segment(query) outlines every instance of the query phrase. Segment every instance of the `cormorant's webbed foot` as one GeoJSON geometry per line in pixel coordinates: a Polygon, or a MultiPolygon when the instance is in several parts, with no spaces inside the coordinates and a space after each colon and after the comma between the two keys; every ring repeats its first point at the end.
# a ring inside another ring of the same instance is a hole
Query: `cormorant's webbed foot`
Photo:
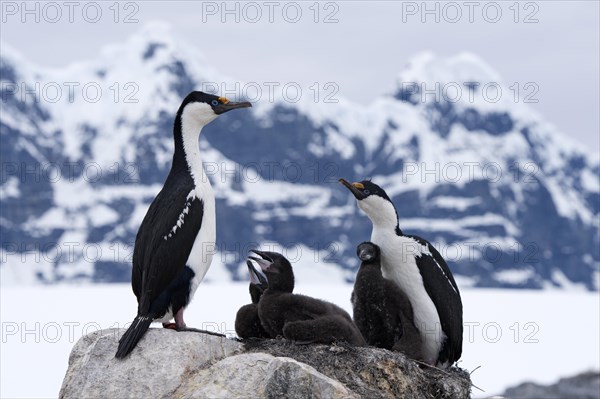
{"type": "Polygon", "coordinates": [[[176,323],[162,323],[163,328],[176,330],[178,329],[176,323]]]}

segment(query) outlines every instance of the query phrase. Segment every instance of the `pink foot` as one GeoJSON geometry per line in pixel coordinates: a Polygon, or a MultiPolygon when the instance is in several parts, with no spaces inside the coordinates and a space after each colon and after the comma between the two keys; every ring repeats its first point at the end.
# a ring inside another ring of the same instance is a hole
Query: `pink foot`
{"type": "Polygon", "coordinates": [[[180,330],[186,328],[186,325],[183,318],[183,308],[182,308],[176,313],[175,318],[176,329],[180,330]]]}
{"type": "Polygon", "coordinates": [[[162,323],[163,327],[163,328],[177,330],[177,326],[176,323],[162,323]]]}

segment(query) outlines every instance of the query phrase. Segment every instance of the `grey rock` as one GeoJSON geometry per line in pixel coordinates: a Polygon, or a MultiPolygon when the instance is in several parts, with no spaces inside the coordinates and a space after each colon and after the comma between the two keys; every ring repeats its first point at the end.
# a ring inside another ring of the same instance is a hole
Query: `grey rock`
{"type": "Polygon", "coordinates": [[[279,357],[290,357],[313,367],[318,371],[340,382],[354,392],[365,398],[426,398],[447,399],[469,398],[471,385],[469,374],[464,370],[454,367],[447,370],[441,370],[421,365],[400,353],[371,347],[355,347],[344,344],[332,345],[298,345],[286,340],[247,340],[245,344],[245,350],[250,352],[267,353],[279,357]]]}
{"type": "Polygon", "coordinates": [[[402,354],[374,348],[358,348],[343,344],[333,345],[298,345],[286,340],[248,340],[243,342],[194,332],[179,332],[163,329],[150,329],[128,358],[121,360],[114,359],[118,341],[124,330],[111,329],[96,332],[81,338],[73,348],[69,360],[69,366],[59,395],[60,399],[83,398],[247,398],[396,398],[468,398],[471,386],[468,373],[456,367],[445,371],[420,366],[402,354]]]}
{"type": "Polygon", "coordinates": [[[234,355],[195,375],[183,384],[175,393],[174,397],[189,398],[230,398],[241,397],[264,398],[359,398],[356,394],[350,391],[342,384],[320,373],[313,368],[290,358],[278,358],[271,355],[260,353],[234,355]]]}
{"type": "Polygon", "coordinates": [[[150,329],[128,358],[122,361],[114,358],[119,338],[126,330],[109,329],[96,332],[83,337],[74,345],[69,358],[69,366],[58,398],[158,398],[169,397],[191,375],[209,366],[214,362],[237,353],[242,349],[242,345],[234,341],[210,335],[191,332],[179,332],[167,329],[150,329]]]}
{"type": "Polygon", "coordinates": [[[560,379],[557,383],[549,385],[542,385],[530,382],[523,383],[514,387],[508,388],[502,396],[507,399],[537,399],[541,398],[548,399],[600,399],[600,372],[596,371],[589,371],[570,377],[560,379]]]}

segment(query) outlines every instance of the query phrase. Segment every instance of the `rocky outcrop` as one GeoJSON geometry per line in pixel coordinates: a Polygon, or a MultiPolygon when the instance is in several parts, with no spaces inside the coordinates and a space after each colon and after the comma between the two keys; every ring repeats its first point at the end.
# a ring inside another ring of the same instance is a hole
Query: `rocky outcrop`
{"type": "Polygon", "coordinates": [[[514,387],[508,388],[501,397],[508,399],[536,399],[540,398],[551,399],[561,399],[565,398],[574,399],[596,399],[600,398],[600,372],[596,371],[589,371],[570,377],[562,378],[556,383],[549,385],[543,385],[531,382],[526,382],[514,387]]]}
{"type": "Polygon", "coordinates": [[[141,397],[164,398],[232,398],[241,397],[264,398],[382,398],[386,397],[419,398],[469,398],[471,384],[468,373],[456,367],[445,371],[421,367],[401,354],[373,348],[357,348],[346,345],[299,345],[283,340],[252,340],[243,342],[194,332],[179,332],[163,329],[150,329],[128,358],[121,360],[114,359],[118,339],[125,330],[110,329],[93,333],[80,339],[71,352],[68,369],[59,395],[60,399],[79,398],[137,398],[141,397]]]}

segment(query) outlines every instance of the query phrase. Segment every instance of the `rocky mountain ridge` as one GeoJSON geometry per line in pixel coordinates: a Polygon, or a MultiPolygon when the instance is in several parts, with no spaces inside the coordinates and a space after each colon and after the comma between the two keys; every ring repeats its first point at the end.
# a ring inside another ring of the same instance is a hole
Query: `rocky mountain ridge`
{"type": "MultiPolygon", "coordinates": [[[[249,249],[261,246],[284,252],[293,262],[300,280],[352,281],[356,268],[355,245],[369,237],[371,225],[336,179],[362,180],[368,176],[386,189],[397,206],[402,230],[425,237],[445,256],[461,287],[566,288],[597,290],[600,273],[600,162],[597,156],[567,138],[524,103],[489,65],[470,53],[442,59],[425,52],[415,57],[398,75],[395,87],[366,107],[333,95],[326,101],[306,94],[295,103],[289,96],[255,98],[252,111],[229,113],[205,128],[200,141],[206,169],[217,194],[218,234],[215,260],[207,276],[208,280],[246,280],[244,260],[249,249]]],[[[171,164],[173,115],[183,97],[191,90],[223,88],[232,100],[252,96],[251,85],[220,75],[198,52],[161,25],[146,27],[123,43],[107,47],[94,59],[56,70],[33,65],[3,42],[0,64],[2,109],[0,115],[2,170],[0,185],[2,252],[2,284],[69,282],[73,281],[112,282],[129,281],[132,244],[147,207],[162,185],[171,164]]]]}

